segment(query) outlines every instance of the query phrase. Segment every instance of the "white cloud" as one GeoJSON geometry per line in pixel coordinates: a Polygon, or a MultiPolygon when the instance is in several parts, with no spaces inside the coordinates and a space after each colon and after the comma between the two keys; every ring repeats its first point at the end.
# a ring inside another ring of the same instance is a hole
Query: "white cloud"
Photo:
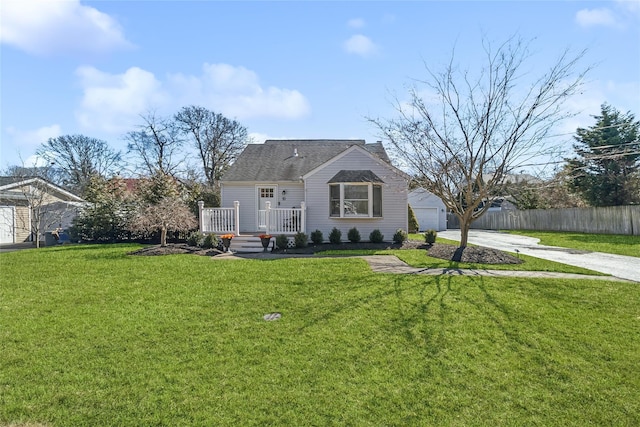
{"type": "Polygon", "coordinates": [[[299,91],[271,86],[265,88],[261,86],[258,75],[254,72],[243,67],[237,67],[227,64],[210,64],[204,63],[202,76],[187,76],[180,74],[170,76],[168,80],[171,92],[175,94],[179,105],[198,104],[231,117],[240,119],[255,118],[274,118],[295,119],[309,115],[310,106],[306,98],[299,91]]]}
{"type": "Polygon", "coordinates": [[[92,53],[109,51],[115,49],[128,48],[132,46],[125,38],[121,27],[112,17],[92,7],[81,5],[79,0],[52,1],[48,0],[5,0],[0,10],[2,22],[0,29],[0,41],[18,48],[32,54],[43,55],[72,52],[87,52],[92,53]]]}
{"type": "Polygon", "coordinates": [[[44,166],[44,160],[35,155],[28,154],[32,153],[50,138],[54,138],[63,134],[59,124],[55,124],[48,126],[44,126],[37,129],[29,130],[23,130],[8,126],[5,130],[6,136],[3,141],[2,151],[4,160],[14,165],[35,166],[44,166]],[[30,155],[25,159],[23,155],[30,155]]]}
{"type": "Polygon", "coordinates": [[[115,133],[131,130],[139,121],[139,115],[164,106],[170,102],[168,94],[164,92],[161,82],[151,73],[136,67],[130,68],[122,74],[110,74],[89,66],[77,68],[76,74],[80,77],[80,82],[84,93],[80,107],[76,112],[76,118],[84,128],[100,130],[115,133]]]}
{"type": "Polygon", "coordinates": [[[347,25],[351,28],[359,29],[364,27],[365,26],[365,22],[363,19],[359,18],[352,18],[354,19],[350,19],[347,23],[347,25]]]}
{"type": "Polygon", "coordinates": [[[640,20],[640,1],[618,0],[613,3],[613,8],[583,9],[577,12],[575,18],[577,23],[584,28],[600,26],[619,29],[635,28],[640,20]]]}
{"type": "Polygon", "coordinates": [[[33,130],[22,130],[11,127],[7,127],[7,133],[11,138],[15,146],[27,148],[34,148],[45,142],[50,138],[54,138],[62,135],[61,128],[59,124],[53,124],[53,125],[41,127],[33,130]]]}
{"type": "Polygon", "coordinates": [[[110,74],[91,67],[81,67],[76,71],[83,89],[82,101],[76,112],[76,118],[84,128],[106,131],[110,133],[120,133],[130,130],[141,121],[139,115],[152,111],[157,111],[161,114],[172,114],[180,108],[187,105],[198,105],[237,119],[258,118],[296,119],[308,115],[310,111],[310,106],[306,98],[299,91],[275,87],[262,87],[256,73],[243,67],[236,67],[226,64],[204,64],[201,76],[177,74],[170,75],[164,80],[160,80],[151,72],[135,67],[130,68],[121,74],[110,74]]]}
{"type": "Polygon", "coordinates": [[[248,135],[253,144],[261,144],[265,142],[266,140],[270,139],[274,139],[266,134],[260,133],[252,132],[248,134],[248,135]]]}
{"type": "Polygon", "coordinates": [[[372,42],[370,38],[360,34],[358,34],[353,36],[344,42],[343,46],[346,52],[364,57],[370,57],[378,53],[378,48],[376,44],[372,42]]]}
{"type": "Polygon", "coordinates": [[[638,18],[640,17],[640,3],[636,0],[616,0],[616,6],[622,10],[634,15],[638,18]]]}
{"type": "Polygon", "coordinates": [[[576,20],[580,26],[585,27],[601,26],[614,27],[618,25],[616,18],[611,10],[607,8],[601,8],[599,9],[583,9],[577,12],[576,16],[576,20]]]}

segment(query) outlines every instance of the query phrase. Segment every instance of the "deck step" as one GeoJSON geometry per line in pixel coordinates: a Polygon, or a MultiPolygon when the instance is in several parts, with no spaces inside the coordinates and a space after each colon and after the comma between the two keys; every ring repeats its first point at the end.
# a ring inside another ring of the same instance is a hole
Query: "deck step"
{"type": "MultiPolygon", "coordinates": [[[[256,236],[244,236],[240,235],[233,238],[231,242],[230,249],[232,252],[249,253],[253,253],[262,252],[265,250],[262,246],[260,238],[256,236]]],[[[271,250],[274,244],[274,238],[272,238],[268,251],[272,251],[271,250]]]]}

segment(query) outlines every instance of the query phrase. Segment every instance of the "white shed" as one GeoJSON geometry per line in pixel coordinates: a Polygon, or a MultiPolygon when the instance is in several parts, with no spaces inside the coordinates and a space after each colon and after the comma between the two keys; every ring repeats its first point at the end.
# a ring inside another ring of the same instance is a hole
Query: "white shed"
{"type": "Polygon", "coordinates": [[[443,231],[447,229],[446,208],[441,199],[430,192],[423,188],[418,188],[408,193],[408,202],[415,214],[419,225],[419,231],[424,231],[430,229],[438,231],[443,231]]]}

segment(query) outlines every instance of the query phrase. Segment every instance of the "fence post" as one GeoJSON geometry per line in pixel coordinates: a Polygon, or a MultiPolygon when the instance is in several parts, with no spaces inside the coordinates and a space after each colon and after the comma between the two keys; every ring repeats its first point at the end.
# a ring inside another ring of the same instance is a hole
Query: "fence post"
{"type": "Polygon", "coordinates": [[[198,208],[199,216],[198,214],[199,220],[199,229],[200,233],[203,233],[204,231],[204,221],[203,217],[204,201],[199,201],[197,202],[198,206],[198,208]]]}
{"type": "Polygon", "coordinates": [[[265,227],[266,229],[265,234],[270,234],[270,220],[271,202],[266,200],[265,205],[265,227]]]}
{"type": "Polygon", "coordinates": [[[239,211],[239,201],[234,201],[234,224],[235,226],[234,233],[237,237],[240,233],[239,230],[240,226],[239,224],[240,220],[239,211]]]}
{"type": "Polygon", "coordinates": [[[303,201],[302,200],[300,204],[301,208],[301,232],[304,233],[306,232],[306,203],[303,201]]]}

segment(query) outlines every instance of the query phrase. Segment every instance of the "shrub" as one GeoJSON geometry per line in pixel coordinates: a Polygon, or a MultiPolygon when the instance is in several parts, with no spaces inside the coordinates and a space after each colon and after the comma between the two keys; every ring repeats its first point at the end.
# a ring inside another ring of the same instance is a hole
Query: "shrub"
{"type": "Polygon", "coordinates": [[[354,228],[349,229],[347,236],[349,240],[353,243],[359,243],[361,239],[360,233],[356,227],[352,227],[354,228]]]}
{"type": "Polygon", "coordinates": [[[437,235],[437,233],[435,230],[431,229],[427,230],[426,230],[424,234],[425,242],[430,245],[435,243],[437,235]]]}
{"type": "Polygon", "coordinates": [[[324,239],[322,231],[321,231],[317,229],[311,233],[310,237],[312,242],[317,245],[322,244],[324,239]]]}
{"type": "Polygon", "coordinates": [[[201,232],[197,231],[192,231],[188,236],[186,241],[189,246],[195,246],[193,247],[201,246],[203,242],[204,238],[204,236],[201,232]]]}
{"type": "Polygon", "coordinates": [[[379,229],[375,229],[370,233],[369,238],[370,242],[375,243],[382,243],[384,238],[384,237],[380,230],[379,229]]]}
{"type": "Polygon", "coordinates": [[[277,236],[275,241],[277,248],[283,250],[287,249],[288,245],[288,238],[285,234],[281,234],[277,236]]]}
{"type": "Polygon", "coordinates": [[[307,246],[308,244],[308,235],[302,232],[297,232],[294,237],[295,247],[298,248],[303,248],[307,246]]]}
{"type": "Polygon", "coordinates": [[[207,234],[204,238],[204,239],[202,243],[202,247],[206,249],[216,248],[221,244],[220,240],[217,235],[213,234],[207,234]]]}
{"type": "Polygon", "coordinates": [[[408,229],[409,233],[417,233],[419,229],[419,224],[415,215],[414,211],[409,204],[408,209],[408,229]]]}
{"type": "Polygon", "coordinates": [[[393,239],[394,243],[398,244],[402,244],[403,242],[407,240],[407,232],[402,229],[397,229],[393,237],[393,239]]]}
{"type": "Polygon", "coordinates": [[[329,238],[330,243],[335,244],[340,244],[341,242],[341,236],[342,234],[340,230],[335,227],[330,231],[329,238]]]}

